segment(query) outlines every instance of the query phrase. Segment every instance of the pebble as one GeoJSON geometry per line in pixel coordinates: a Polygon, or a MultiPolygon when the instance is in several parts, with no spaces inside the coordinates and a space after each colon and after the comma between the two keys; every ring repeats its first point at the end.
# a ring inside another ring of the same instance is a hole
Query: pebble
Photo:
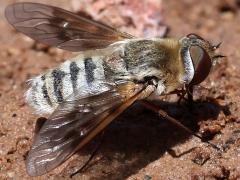
{"type": "Polygon", "coordinates": [[[7,172],[7,176],[10,178],[14,178],[15,177],[15,173],[13,172],[7,172]]]}
{"type": "Polygon", "coordinates": [[[209,152],[203,151],[203,149],[201,148],[196,148],[192,153],[192,160],[194,163],[202,166],[206,161],[210,159],[210,155],[209,152]]]}

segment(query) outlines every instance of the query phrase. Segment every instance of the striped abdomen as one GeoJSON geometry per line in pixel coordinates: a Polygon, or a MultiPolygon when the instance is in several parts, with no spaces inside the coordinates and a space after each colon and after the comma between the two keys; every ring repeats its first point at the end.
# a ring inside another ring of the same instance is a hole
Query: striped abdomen
{"type": "Polygon", "coordinates": [[[88,93],[89,89],[94,87],[101,79],[101,81],[105,80],[106,72],[106,68],[104,71],[104,64],[103,57],[99,56],[91,57],[87,57],[79,56],[71,60],[66,61],[57,68],[49,71],[45,74],[36,77],[30,81],[31,86],[29,90],[27,91],[26,96],[27,101],[35,110],[36,108],[37,113],[43,114],[48,113],[52,113],[57,106],[68,97],[72,94],[74,90],[79,90],[84,96],[84,93],[88,93]]]}
{"type": "MultiPolygon", "coordinates": [[[[65,100],[76,90],[79,92],[78,95],[87,95],[89,91],[93,92],[98,90],[98,84],[103,81],[112,82],[119,80],[135,80],[142,83],[146,77],[156,77],[163,81],[163,68],[166,72],[165,63],[168,56],[158,45],[161,41],[139,39],[141,40],[126,40],[126,42],[117,43],[105,49],[90,51],[86,51],[81,55],[71,60],[69,60],[60,65],[60,67],[50,71],[31,80],[31,86],[26,95],[27,100],[30,105],[36,109],[38,113],[52,113],[59,104],[65,100]]],[[[164,74],[171,74],[171,72],[167,72],[164,74]]]]}

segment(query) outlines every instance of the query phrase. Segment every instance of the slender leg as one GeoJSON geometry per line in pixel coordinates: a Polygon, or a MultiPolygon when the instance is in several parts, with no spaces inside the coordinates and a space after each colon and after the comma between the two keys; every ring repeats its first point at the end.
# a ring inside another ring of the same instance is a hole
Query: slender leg
{"type": "Polygon", "coordinates": [[[190,106],[190,108],[193,102],[193,86],[191,86],[187,87],[187,91],[186,89],[178,90],[177,90],[170,94],[176,94],[180,97],[179,98],[177,102],[179,104],[180,104],[182,100],[186,100],[189,104],[190,106]],[[188,97],[186,99],[185,97],[186,93],[188,97]]]}
{"type": "Polygon", "coordinates": [[[186,100],[185,96],[186,94],[186,92],[182,91],[184,92],[179,93],[181,94],[177,94],[179,97],[178,101],[177,102],[179,106],[182,100],[186,100]]]}
{"type": "Polygon", "coordinates": [[[89,164],[95,156],[100,148],[102,144],[104,135],[104,130],[101,134],[100,140],[99,141],[91,154],[91,155],[87,161],[86,161],[82,167],[70,175],[70,179],[71,178],[77,174],[83,172],[84,170],[85,169],[86,169],[89,164]]]}
{"type": "MultiPolygon", "coordinates": [[[[188,101],[190,105],[192,105],[193,101],[193,86],[189,86],[187,93],[188,97],[188,101]]],[[[192,106],[190,106],[190,107],[191,107],[192,106]]]]}
{"type": "Polygon", "coordinates": [[[215,149],[219,150],[217,151],[222,150],[219,147],[214,144],[212,144],[212,143],[208,141],[204,141],[203,137],[202,137],[183,125],[178,121],[172,117],[168,115],[165,111],[162,110],[158,107],[152,103],[149,102],[145,100],[143,101],[142,101],[145,107],[157,113],[158,113],[159,116],[175,125],[184,130],[190,134],[200,139],[201,139],[201,141],[206,143],[208,144],[215,149]]]}
{"type": "Polygon", "coordinates": [[[182,100],[187,100],[185,97],[185,96],[187,93],[185,89],[184,88],[180,90],[176,90],[172,92],[169,94],[167,95],[176,94],[179,98],[177,102],[179,104],[180,104],[182,100]]]}

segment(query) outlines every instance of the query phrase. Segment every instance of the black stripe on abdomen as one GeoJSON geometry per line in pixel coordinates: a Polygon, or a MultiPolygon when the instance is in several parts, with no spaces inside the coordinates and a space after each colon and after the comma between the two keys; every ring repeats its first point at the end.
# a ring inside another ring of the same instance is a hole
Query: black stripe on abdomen
{"type": "Polygon", "coordinates": [[[85,72],[86,80],[88,84],[92,83],[94,80],[94,69],[96,69],[96,66],[93,61],[92,58],[88,58],[84,59],[85,72]]]}
{"type": "Polygon", "coordinates": [[[78,74],[80,70],[80,68],[78,67],[76,62],[71,62],[70,67],[70,72],[71,80],[73,88],[74,90],[77,86],[77,82],[78,74]]]}
{"type": "Polygon", "coordinates": [[[44,84],[43,83],[42,90],[43,96],[46,101],[48,104],[48,105],[52,106],[52,103],[49,96],[46,85],[45,79],[46,79],[44,74],[41,78],[41,80],[42,80],[44,84]]]}
{"type": "Polygon", "coordinates": [[[53,70],[52,73],[53,81],[54,93],[58,102],[62,102],[63,100],[62,89],[63,87],[62,80],[65,75],[65,72],[64,72],[60,70],[53,70]]]}

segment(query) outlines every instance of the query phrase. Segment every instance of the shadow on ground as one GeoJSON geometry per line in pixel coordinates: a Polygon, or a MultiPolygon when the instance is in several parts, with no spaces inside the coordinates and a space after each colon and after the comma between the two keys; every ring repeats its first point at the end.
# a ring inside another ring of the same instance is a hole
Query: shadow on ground
{"type": "MultiPolygon", "coordinates": [[[[73,177],[78,178],[86,174],[93,175],[91,172],[95,173],[93,179],[125,179],[142,169],[152,162],[160,158],[166,152],[178,144],[182,143],[188,139],[191,136],[183,130],[158,117],[156,114],[148,110],[144,109],[140,102],[137,102],[111,124],[105,131],[104,138],[103,137],[101,148],[98,152],[97,159],[95,156],[95,160],[91,161],[88,167],[82,174],[78,174],[73,177]]],[[[221,111],[225,114],[230,114],[228,107],[219,106],[208,101],[197,101],[189,108],[188,104],[178,105],[177,103],[157,102],[153,102],[177,119],[183,124],[196,132],[198,129],[198,122],[208,120],[210,119],[215,120],[221,111]]],[[[79,152],[79,157],[70,162],[68,167],[63,172],[64,176],[69,176],[74,170],[79,169],[88,158],[96,145],[99,141],[100,137],[99,135],[93,142],[79,152]],[[82,160],[83,155],[89,155],[82,160]]],[[[186,152],[190,150],[187,148],[186,152]]]]}

